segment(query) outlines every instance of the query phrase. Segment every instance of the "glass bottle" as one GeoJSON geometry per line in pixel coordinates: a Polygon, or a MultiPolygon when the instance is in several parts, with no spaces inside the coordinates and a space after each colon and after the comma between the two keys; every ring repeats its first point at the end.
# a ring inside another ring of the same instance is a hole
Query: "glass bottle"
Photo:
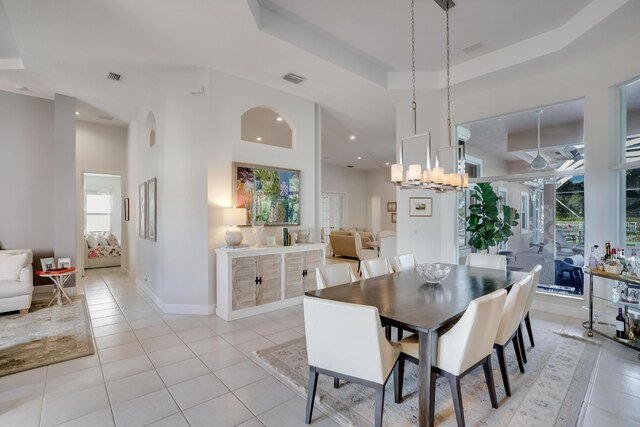
{"type": "Polygon", "coordinates": [[[597,266],[598,258],[596,251],[597,247],[597,245],[591,248],[591,253],[589,257],[588,264],[591,269],[595,270],[597,266]]]}
{"type": "Polygon", "coordinates": [[[626,338],[625,327],[625,319],[622,313],[622,309],[620,306],[618,309],[618,315],[616,318],[616,337],[625,339],[626,338]]]}
{"type": "Polygon", "coordinates": [[[605,261],[608,261],[611,257],[611,246],[610,241],[607,240],[605,244],[605,261]]]}

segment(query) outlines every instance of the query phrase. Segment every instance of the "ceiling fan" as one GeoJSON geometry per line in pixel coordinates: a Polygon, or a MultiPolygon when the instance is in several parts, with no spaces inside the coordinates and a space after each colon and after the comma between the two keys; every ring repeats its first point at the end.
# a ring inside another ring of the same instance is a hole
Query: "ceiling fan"
{"type": "Polygon", "coordinates": [[[536,170],[540,170],[545,169],[548,165],[547,160],[541,155],[540,150],[540,117],[543,110],[538,111],[537,128],[537,155],[530,164],[531,167],[536,170]]]}

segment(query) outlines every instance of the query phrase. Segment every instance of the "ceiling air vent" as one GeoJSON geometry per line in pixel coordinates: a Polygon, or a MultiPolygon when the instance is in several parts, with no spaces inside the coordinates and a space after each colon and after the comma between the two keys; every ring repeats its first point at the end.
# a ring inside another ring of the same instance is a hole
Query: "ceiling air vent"
{"type": "Polygon", "coordinates": [[[289,73],[281,77],[285,80],[295,84],[298,84],[306,80],[306,78],[295,74],[293,73],[289,73]]]}
{"type": "Polygon", "coordinates": [[[122,77],[122,75],[117,73],[109,72],[107,76],[107,80],[108,79],[115,81],[119,81],[122,77]]]}

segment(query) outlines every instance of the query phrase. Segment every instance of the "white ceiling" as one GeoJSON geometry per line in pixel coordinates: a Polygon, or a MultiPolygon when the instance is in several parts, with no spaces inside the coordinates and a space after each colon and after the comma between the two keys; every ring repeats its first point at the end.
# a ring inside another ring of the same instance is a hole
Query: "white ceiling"
{"type": "MultiPolygon", "coordinates": [[[[52,98],[55,92],[74,96],[93,108],[127,124],[147,94],[166,73],[181,67],[201,66],[216,69],[318,102],[323,106],[323,156],[326,163],[371,170],[393,160],[395,153],[395,103],[407,99],[407,72],[410,67],[409,0],[209,0],[55,0],[2,0],[0,11],[0,90],[17,91],[16,85],[26,86],[30,95],[52,98]],[[2,61],[14,56],[17,49],[25,69],[7,70],[2,61]],[[293,85],[280,78],[289,71],[309,78],[303,84],[293,85]],[[124,75],[118,84],[104,78],[110,70],[124,75]],[[347,138],[356,135],[354,143],[347,138]]],[[[492,0],[459,0],[451,11],[453,82],[462,85],[479,84],[499,72],[529,73],[560,51],[565,61],[606,48],[606,43],[639,31],[640,2],[633,0],[541,0],[534,1],[492,0]],[[541,49],[526,49],[527,55],[516,58],[509,49],[521,49],[524,43],[541,49]],[[462,49],[479,42],[484,46],[467,54],[462,49]],[[493,64],[489,69],[478,66],[480,60],[493,64]]],[[[444,12],[431,0],[416,0],[418,87],[442,88],[444,57],[444,12]]]]}

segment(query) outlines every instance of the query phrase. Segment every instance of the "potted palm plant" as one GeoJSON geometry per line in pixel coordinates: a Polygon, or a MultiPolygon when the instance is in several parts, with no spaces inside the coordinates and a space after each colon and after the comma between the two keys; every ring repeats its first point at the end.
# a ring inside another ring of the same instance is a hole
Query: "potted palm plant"
{"type": "Polygon", "coordinates": [[[516,210],[505,204],[499,210],[498,203],[501,199],[495,192],[489,183],[480,183],[475,186],[474,192],[471,195],[472,203],[469,207],[469,215],[466,221],[467,226],[466,231],[470,232],[469,244],[475,251],[486,251],[490,248],[508,240],[509,237],[513,235],[512,227],[518,225],[519,214],[516,210]]]}

